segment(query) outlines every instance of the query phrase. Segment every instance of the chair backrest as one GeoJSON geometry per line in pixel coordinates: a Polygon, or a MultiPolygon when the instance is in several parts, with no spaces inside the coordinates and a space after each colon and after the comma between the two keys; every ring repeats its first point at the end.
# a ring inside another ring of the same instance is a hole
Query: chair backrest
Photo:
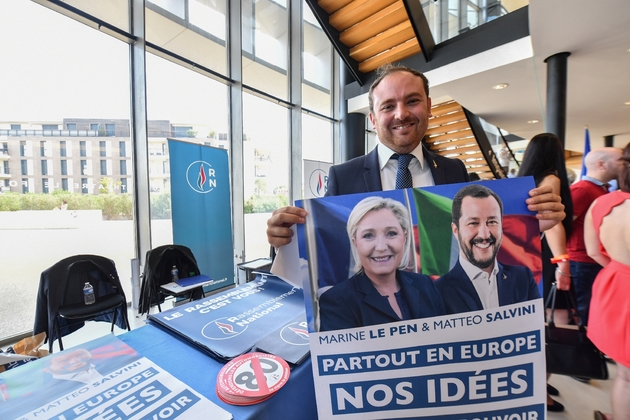
{"type": "Polygon", "coordinates": [[[88,282],[93,286],[95,295],[97,299],[106,295],[117,294],[120,292],[112,283],[112,281],[104,271],[88,259],[71,263],[69,267],[66,288],[62,302],[62,306],[80,303],[84,300],[83,289],[86,282],[88,282]]]}
{"type": "Polygon", "coordinates": [[[147,251],[142,277],[141,292],[139,302],[139,313],[143,314],[149,312],[150,307],[158,304],[164,301],[164,296],[160,290],[160,286],[172,281],[171,271],[174,264],[178,269],[178,277],[183,278],[195,276],[201,274],[194,256],[192,252],[188,247],[181,245],[164,245],[147,251]]]}
{"type": "Polygon", "coordinates": [[[168,283],[172,281],[171,271],[173,266],[178,267],[178,277],[183,278],[192,277],[201,274],[192,252],[188,253],[180,246],[176,247],[173,246],[163,249],[161,253],[153,254],[159,257],[155,265],[155,269],[151,273],[154,285],[158,286],[168,283]]]}
{"type": "MultiPolygon", "coordinates": [[[[61,260],[42,272],[38,291],[34,327],[34,335],[45,331],[52,350],[52,343],[57,337],[54,322],[58,317],[58,324],[62,335],[70,334],[83,326],[83,322],[69,322],[65,319],[57,316],[60,307],[83,302],[83,287],[86,281],[91,281],[97,300],[99,296],[115,293],[125,297],[115,264],[112,260],[102,256],[85,254],[87,255],[75,255],[61,260]]],[[[117,308],[116,325],[124,329],[128,328],[126,313],[126,308],[117,308]]],[[[98,317],[94,320],[111,322],[114,315],[109,313],[98,317]]]]}

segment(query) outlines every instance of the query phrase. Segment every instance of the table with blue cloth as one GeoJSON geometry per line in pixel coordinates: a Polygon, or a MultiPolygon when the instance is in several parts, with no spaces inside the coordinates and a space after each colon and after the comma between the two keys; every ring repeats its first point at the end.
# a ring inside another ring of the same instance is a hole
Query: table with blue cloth
{"type": "Polygon", "coordinates": [[[289,412],[291,418],[308,419],[317,419],[317,411],[313,378],[310,357],[292,370],[288,382],[273,396],[267,400],[257,404],[245,406],[238,406],[225,403],[218,398],[216,391],[216,381],[219,371],[225,365],[173,335],[151,325],[146,325],[130,332],[119,335],[118,338],[134,349],[141,355],[152,361],[165,370],[213,402],[232,414],[235,420],[246,419],[254,419],[258,420],[286,418],[289,412]]]}

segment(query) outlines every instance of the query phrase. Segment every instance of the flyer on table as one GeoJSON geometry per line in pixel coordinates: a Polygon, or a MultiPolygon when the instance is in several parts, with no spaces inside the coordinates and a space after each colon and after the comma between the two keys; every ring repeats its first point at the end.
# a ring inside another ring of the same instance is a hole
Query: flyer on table
{"type": "Polygon", "coordinates": [[[231,419],[232,415],[177,379],[111,334],[82,345],[53,354],[0,374],[0,411],[2,419],[74,419],[115,418],[136,419],[159,418],[196,418],[231,419]]]}
{"type": "Polygon", "coordinates": [[[489,418],[532,419],[545,418],[546,388],[544,342],[544,312],[538,284],[541,280],[540,235],[537,218],[527,210],[525,201],[534,183],[531,177],[301,200],[295,203],[308,211],[306,223],[298,226],[299,255],[304,270],[303,281],[319,418],[387,418],[478,419],[489,418]]]}

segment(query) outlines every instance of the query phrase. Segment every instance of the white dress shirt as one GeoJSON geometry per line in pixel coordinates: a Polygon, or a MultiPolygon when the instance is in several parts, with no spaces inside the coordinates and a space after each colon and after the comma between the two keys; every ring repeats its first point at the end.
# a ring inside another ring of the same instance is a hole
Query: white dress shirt
{"type": "Polygon", "coordinates": [[[471,281],[476,290],[484,309],[496,308],[499,307],[498,287],[497,284],[498,266],[496,260],[494,262],[493,268],[490,275],[474,265],[460,255],[459,262],[471,281]]]}
{"type": "MultiPolygon", "coordinates": [[[[396,177],[398,162],[396,159],[390,159],[395,152],[380,142],[377,146],[377,150],[379,161],[382,189],[385,190],[395,190],[396,177]]],[[[410,153],[416,158],[411,160],[408,167],[412,175],[413,187],[435,186],[431,171],[424,158],[422,145],[420,144],[410,153]]]]}

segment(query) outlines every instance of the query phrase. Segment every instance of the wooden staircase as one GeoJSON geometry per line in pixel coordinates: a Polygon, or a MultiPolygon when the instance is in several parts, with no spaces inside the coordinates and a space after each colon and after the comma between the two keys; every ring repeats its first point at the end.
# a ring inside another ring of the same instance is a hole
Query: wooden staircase
{"type": "Polygon", "coordinates": [[[339,40],[350,49],[349,56],[358,63],[359,70],[363,73],[369,73],[384,64],[395,62],[417,54],[422,51],[402,0],[319,0],[318,5],[329,14],[329,24],[339,32],[339,40]]]}
{"type": "Polygon", "coordinates": [[[463,109],[456,101],[451,101],[432,106],[433,117],[429,119],[429,124],[424,140],[427,148],[437,154],[451,158],[457,158],[463,161],[469,173],[477,173],[482,180],[496,179],[483,154],[472,131],[463,109]]]}

